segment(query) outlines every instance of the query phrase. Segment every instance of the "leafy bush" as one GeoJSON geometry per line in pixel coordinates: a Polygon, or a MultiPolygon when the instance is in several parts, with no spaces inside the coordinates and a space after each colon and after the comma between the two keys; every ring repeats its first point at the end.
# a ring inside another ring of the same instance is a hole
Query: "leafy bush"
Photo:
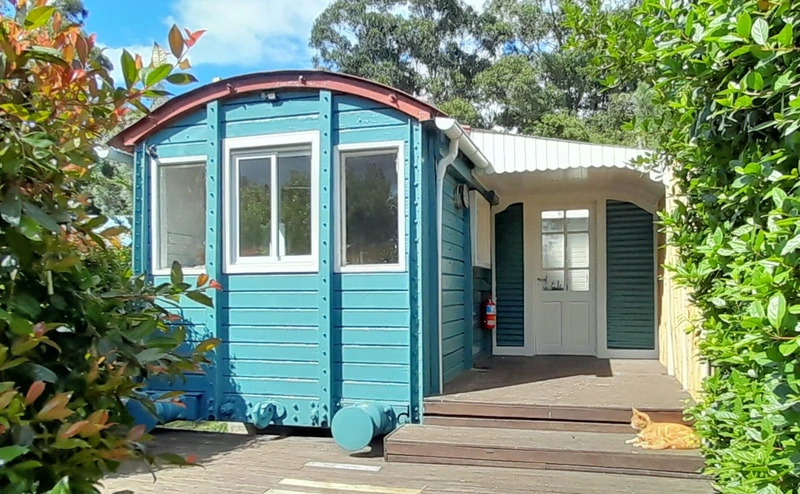
{"type": "MultiPolygon", "coordinates": [[[[0,409],[0,493],[97,492],[96,483],[122,461],[138,458],[156,462],[144,451],[144,427],[134,426],[125,405],[127,399],[140,399],[152,409],[153,402],[136,394],[145,379],[155,375],[178,376],[187,371],[199,371],[206,361],[204,354],[219,342],[208,339],[187,352],[181,350],[187,330],[159,301],[187,296],[201,303],[211,303],[204,290],[220,286],[202,275],[194,288],[184,282],[179,264],[173,265],[172,282],[154,288],[143,275],[132,276],[123,253],[106,247],[107,240],[120,233],[116,226],[95,234],[107,219],[88,215],[85,208],[90,199],[77,192],[76,185],[94,159],[92,148],[95,140],[117,124],[132,106],[142,108],[141,99],[162,96],[150,88],[161,82],[185,83],[195,80],[162,59],[160,47],[154,64],[145,67],[140,58],[123,52],[124,87],[115,88],[107,72],[96,60],[95,40],[64,19],[44,0],[31,3],[18,0],[12,16],[0,18],[0,126],[4,138],[0,143],[0,409]]],[[[184,54],[201,33],[188,33],[186,40],[176,26],[169,35],[170,47],[181,68],[189,66],[184,54]]],[[[192,461],[168,454],[161,459],[184,465],[192,461]]],[[[158,399],[175,400],[177,394],[167,394],[158,399]]]]}
{"type": "Polygon", "coordinates": [[[677,210],[664,218],[671,242],[679,248],[680,264],[674,268],[680,281],[693,290],[693,301],[703,314],[701,353],[712,364],[713,374],[704,384],[704,396],[692,412],[705,443],[706,473],[714,475],[722,492],[770,494],[800,490],[800,351],[798,347],[800,306],[800,199],[798,165],[800,154],[800,48],[797,41],[797,26],[800,21],[800,2],[788,0],[713,0],[691,1],[644,0],[632,19],[611,18],[593,0],[588,8],[575,7],[571,16],[581,33],[579,42],[590,43],[607,54],[598,65],[609,85],[639,79],[652,84],[655,103],[664,111],[660,118],[639,123],[660,137],[657,160],[671,168],[681,195],[677,210]]]}

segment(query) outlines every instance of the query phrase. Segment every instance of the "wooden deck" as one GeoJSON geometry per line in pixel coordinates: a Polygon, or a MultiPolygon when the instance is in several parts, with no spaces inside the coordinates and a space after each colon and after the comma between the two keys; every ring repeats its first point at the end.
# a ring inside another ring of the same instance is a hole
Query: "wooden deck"
{"type": "Polygon", "coordinates": [[[468,416],[486,416],[489,407],[506,410],[502,415],[491,415],[498,418],[519,419],[542,419],[625,423],[629,421],[632,407],[651,413],[654,420],[681,421],[682,411],[692,398],[656,360],[608,360],[586,357],[493,357],[477,362],[475,368],[460,375],[446,385],[443,395],[426,398],[426,412],[437,416],[445,408],[456,410],[456,406],[468,416]]]}
{"type": "Polygon", "coordinates": [[[581,357],[494,357],[478,363],[476,368],[459,376],[446,386],[443,395],[425,398],[423,425],[405,426],[388,436],[385,443],[386,460],[400,462],[484,466],[548,470],[572,470],[656,477],[698,478],[704,461],[698,451],[655,451],[638,449],[624,442],[636,435],[630,426],[632,407],[645,411],[656,421],[683,422],[683,408],[691,401],[689,394],[655,361],[609,360],[581,357]]]}
{"type": "Polygon", "coordinates": [[[330,438],[262,435],[252,436],[156,430],[155,450],[185,454],[194,453],[204,468],[167,468],[156,473],[156,479],[143,467],[136,469],[127,466],[120,472],[108,477],[101,492],[109,494],[126,489],[138,494],[165,494],[195,492],[214,494],[331,494],[353,492],[380,494],[630,494],[654,493],[687,494],[710,494],[715,492],[707,481],[670,478],[650,478],[637,476],[556,470],[527,470],[473,466],[425,464],[384,463],[378,441],[373,450],[350,454],[338,447],[330,438]]]}

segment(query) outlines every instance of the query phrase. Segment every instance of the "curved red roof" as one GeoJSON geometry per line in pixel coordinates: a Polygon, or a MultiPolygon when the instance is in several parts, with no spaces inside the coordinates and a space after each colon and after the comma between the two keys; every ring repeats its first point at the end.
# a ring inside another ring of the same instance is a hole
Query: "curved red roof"
{"type": "Polygon", "coordinates": [[[349,94],[371,100],[395,109],[419,121],[428,120],[445,114],[433,106],[395,88],[355,76],[321,70],[285,70],[247,74],[225,79],[202,86],[172,99],[112,138],[108,143],[114,147],[129,150],[136,144],[157,130],[214,100],[266,90],[287,88],[300,89],[324,89],[339,93],[349,94]]]}

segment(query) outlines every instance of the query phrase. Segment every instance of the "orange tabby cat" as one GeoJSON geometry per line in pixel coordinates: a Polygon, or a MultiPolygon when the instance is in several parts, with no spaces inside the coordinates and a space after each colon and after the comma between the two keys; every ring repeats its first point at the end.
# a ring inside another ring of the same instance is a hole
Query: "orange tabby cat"
{"type": "Polygon", "coordinates": [[[631,421],[632,428],[639,431],[636,437],[625,442],[645,449],[661,450],[666,449],[696,449],[700,447],[700,440],[691,427],[682,424],[670,423],[654,423],[647,414],[633,408],[633,415],[631,421]]]}

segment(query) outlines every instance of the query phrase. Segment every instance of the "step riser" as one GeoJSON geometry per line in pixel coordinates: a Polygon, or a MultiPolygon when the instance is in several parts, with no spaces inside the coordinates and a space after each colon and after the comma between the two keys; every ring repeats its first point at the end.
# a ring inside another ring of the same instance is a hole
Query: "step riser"
{"type": "Polygon", "coordinates": [[[429,444],[393,442],[389,441],[386,448],[386,459],[394,457],[419,458],[420,462],[451,460],[455,459],[463,464],[485,466],[490,463],[502,466],[509,464],[521,464],[520,468],[548,468],[556,465],[580,471],[587,467],[596,472],[623,472],[644,475],[655,472],[665,472],[688,478],[698,478],[698,472],[703,465],[702,459],[662,455],[646,457],[637,453],[621,453],[609,454],[605,452],[570,452],[551,450],[523,450],[484,448],[438,444],[429,444]]]}
{"type": "Polygon", "coordinates": [[[543,463],[533,463],[454,458],[439,458],[391,454],[386,454],[384,459],[388,462],[420,464],[470,466],[498,468],[508,468],[538,470],[573,471],[589,473],[619,474],[666,478],[691,479],[704,479],[705,477],[699,474],[648,470],[639,469],[635,470],[615,468],[608,468],[585,466],[558,465],[543,463]]]}
{"type": "MultiPolygon", "coordinates": [[[[487,418],[525,420],[541,420],[587,422],[610,424],[629,424],[631,419],[632,411],[627,409],[537,406],[519,405],[501,405],[481,403],[451,402],[439,402],[431,401],[424,404],[424,417],[435,416],[442,416],[466,418],[487,418]]],[[[649,414],[652,420],[657,422],[684,423],[682,411],[678,410],[642,410],[649,414]]]]}
{"type": "Polygon", "coordinates": [[[584,422],[515,419],[505,419],[474,417],[461,417],[425,415],[424,420],[424,425],[431,425],[461,427],[514,429],[531,430],[541,430],[582,432],[629,433],[633,436],[636,432],[627,424],[584,422]]]}

